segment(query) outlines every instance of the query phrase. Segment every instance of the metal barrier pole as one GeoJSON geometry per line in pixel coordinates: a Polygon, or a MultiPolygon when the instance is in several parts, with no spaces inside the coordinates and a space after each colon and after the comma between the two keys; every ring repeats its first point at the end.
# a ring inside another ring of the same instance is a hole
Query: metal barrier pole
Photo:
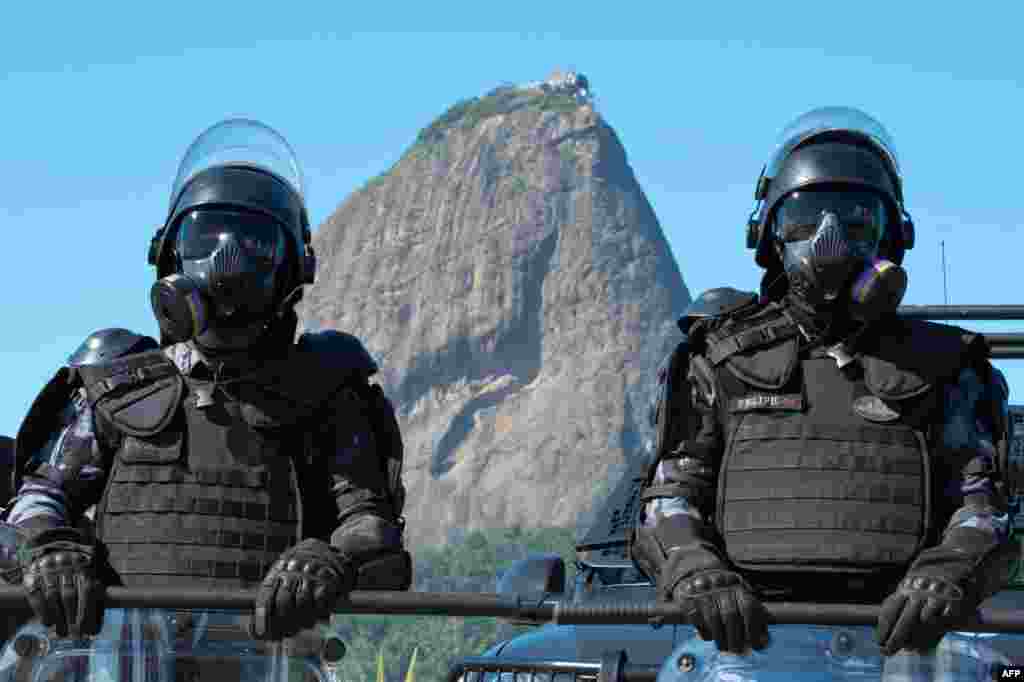
{"type": "MultiPolygon", "coordinates": [[[[498,617],[567,624],[683,624],[685,620],[677,607],[670,604],[651,602],[615,602],[588,604],[553,601],[539,601],[523,597],[485,593],[449,593],[370,591],[357,591],[335,605],[335,614],[416,615],[498,617]]],[[[106,590],[105,607],[110,608],[147,608],[202,609],[252,611],[256,591],[244,590],[218,592],[196,589],[111,587],[106,590]]],[[[767,602],[765,606],[772,622],[778,624],[843,625],[873,625],[877,620],[879,607],[874,605],[826,604],[767,602]]],[[[976,616],[955,628],[964,631],[1024,633],[1024,610],[982,608],[976,616]]],[[[28,604],[21,586],[2,586],[0,590],[0,612],[28,611],[28,604]]]]}
{"type": "Polygon", "coordinates": [[[939,320],[1024,320],[1024,305],[905,305],[897,307],[897,314],[908,319],[939,320]]]}

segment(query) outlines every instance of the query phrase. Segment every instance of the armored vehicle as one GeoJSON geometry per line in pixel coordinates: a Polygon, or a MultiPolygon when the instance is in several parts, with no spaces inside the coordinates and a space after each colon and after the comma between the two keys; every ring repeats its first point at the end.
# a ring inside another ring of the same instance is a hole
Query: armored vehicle
{"type": "MultiPolygon", "coordinates": [[[[882,664],[869,618],[862,619],[866,624],[830,623],[824,613],[813,605],[793,605],[794,623],[772,627],[773,646],[753,656],[754,663],[739,665],[737,657],[719,654],[713,643],[701,640],[691,626],[681,624],[571,625],[548,622],[523,635],[496,643],[480,656],[462,660],[453,666],[449,681],[478,682],[513,679],[505,673],[530,674],[555,682],[572,680],[690,682],[720,680],[880,679],[882,664]]],[[[653,601],[656,597],[653,587],[634,566],[628,555],[627,535],[639,512],[639,493],[648,463],[646,456],[636,456],[605,504],[590,531],[578,545],[572,595],[576,603],[653,601]]],[[[993,665],[1024,664],[1024,627],[1016,632],[963,632],[947,637],[948,655],[936,664],[964,669],[965,664],[978,671],[978,679],[989,679],[993,665]]],[[[538,556],[519,561],[499,580],[499,593],[563,592],[557,578],[564,569],[555,557],[538,556]]],[[[939,320],[1024,320],[1024,306],[903,306],[899,312],[906,317],[939,320]]],[[[982,608],[1007,609],[1024,613],[1024,572],[1019,569],[1005,590],[988,600],[982,608]]],[[[1024,333],[985,334],[993,359],[1024,359],[1024,333]]],[[[1011,472],[1019,475],[1024,463],[1024,405],[1010,406],[1016,438],[1010,456],[1011,472]]],[[[1011,510],[1017,529],[1024,529],[1023,497],[1015,497],[1011,510]]]]}

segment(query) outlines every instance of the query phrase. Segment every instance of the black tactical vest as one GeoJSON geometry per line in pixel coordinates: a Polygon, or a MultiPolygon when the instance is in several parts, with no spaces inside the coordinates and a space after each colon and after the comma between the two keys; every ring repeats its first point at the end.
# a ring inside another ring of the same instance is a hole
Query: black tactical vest
{"type": "Polygon", "coordinates": [[[253,375],[217,385],[183,376],[161,350],[125,357],[95,368],[80,369],[101,430],[114,433],[118,444],[103,497],[97,509],[97,535],[107,548],[110,564],[126,586],[185,585],[231,588],[244,587],[259,582],[282,551],[304,536],[300,479],[308,473],[309,446],[304,434],[315,430],[318,409],[349,375],[321,366],[308,354],[268,364],[253,375]]]}
{"type": "Polygon", "coordinates": [[[707,334],[705,358],[712,365],[720,393],[716,401],[722,424],[725,449],[719,472],[715,521],[730,559],[740,568],[755,572],[812,571],[876,573],[906,565],[940,528],[942,503],[932,503],[938,491],[932,450],[943,419],[943,387],[956,379],[973,351],[974,338],[959,328],[917,321],[889,320],[859,346],[855,361],[841,369],[825,348],[804,343],[796,325],[779,306],[770,306],[738,319],[730,319],[707,334]]]}

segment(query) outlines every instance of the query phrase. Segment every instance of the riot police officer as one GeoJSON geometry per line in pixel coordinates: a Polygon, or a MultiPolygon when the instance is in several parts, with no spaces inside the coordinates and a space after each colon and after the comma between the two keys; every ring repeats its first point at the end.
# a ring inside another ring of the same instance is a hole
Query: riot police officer
{"type": "MultiPolygon", "coordinates": [[[[80,437],[91,438],[91,432],[84,429],[79,417],[88,401],[84,388],[66,380],[73,368],[107,361],[126,355],[155,349],[160,347],[155,339],[120,328],[106,328],[90,334],[67,359],[66,366],[60,370],[37,401],[47,405],[46,415],[48,423],[45,428],[51,435],[45,444],[34,452],[30,461],[22,463],[22,469],[32,471],[36,477],[52,472],[57,477],[81,450],[80,437]],[[65,452],[70,458],[65,461],[65,452]]],[[[14,522],[24,525],[29,516],[50,515],[54,504],[60,504],[62,498],[53,498],[49,493],[53,490],[48,483],[22,486],[20,497],[12,494],[21,479],[14,467],[15,440],[0,436],[0,446],[7,447],[0,484],[5,492],[0,502],[0,583],[13,585],[22,583],[22,572],[17,553],[24,544],[26,534],[14,522]]],[[[22,623],[19,615],[0,620],[0,641],[6,641],[22,623]]],[[[78,515],[76,522],[77,529],[88,537],[93,532],[92,519],[93,507],[78,515]]],[[[33,414],[45,412],[37,408],[33,414]]]]}
{"type": "Polygon", "coordinates": [[[768,644],[764,600],[883,603],[876,632],[884,654],[931,650],[954,625],[1004,584],[1009,564],[1009,521],[1002,472],[1009,440],[1006,382],[988,361],[983,339],[957,327],[898,318],[895,311],[908,283],[902,257],[914,244],[914,226],[905,208],[900,167],[889,135],[874,119],[855,109],[832,107],[811,111],[788,126],[759,180],[747,240],[765,274],[759,295],[726,288],[704,292],[678,322],[685,338],[659,371],[656,457],[642,492],[642,510],[633,536],[633,560],[656,584],[661,598],[678,604],[704,639],[714,640],[722,651],[742,653],[768,644]]]}
{"type": "Polygon", "coordinates": [[[260,639],[283,639],[328,617],[333,603],[354,588],[408,589],[412,565],[403,545],[402,443],[391,404],[370,378],[378,368],[357,338],[335,331],[297,335],[295,305],[314,276],[315,261],[299,166],[289,145],[277,132],[256,121],[233,119],[215,125],[198,137],[181,161],[165,222],[151,241],[149,259],[158,274],[150,296],[160,329],[159,349],[135,349],[62,369],[34,403],[16,438],[18,496],[6,520],[27,538],[19,564],[34,612],[62,636],[97,633],[102,623],[102,585],[242,587],[260,585],[250,633],[260,639]],[[94,539],[75,525],[90,506],[96,505],[94,539]],[[80,391],[69,429],[59,415],[75,391],[80,391]],[[71,436],[61,439],[57,458],[49,455],[63,426],[71,436]]]}

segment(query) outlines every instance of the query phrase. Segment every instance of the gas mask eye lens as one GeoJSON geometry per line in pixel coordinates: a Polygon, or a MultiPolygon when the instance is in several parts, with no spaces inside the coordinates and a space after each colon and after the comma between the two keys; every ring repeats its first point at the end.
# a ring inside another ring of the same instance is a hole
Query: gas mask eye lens
{"type": "Polygon", "coordinates": [[[775,233],[779,240],[785,243],[804,241],[814,238],[825,216],[830,213],[837,218],[847,240],[860,244],[870,250],[875,248],[880,242],[884,233],[886,218],[886,207],[882,198],[872,192],[863,190],[809,190],[791,193],[775,209],[775,233]]]}
{"type": "Polygon", "coordinates": [[[183,218],[178,232],[176,246],[179,257],[184,261],[199,261],[209,258],[228,241],[233,241],[260,269],[270,269],[284,261],[284,232],[274,219],[261,215],[234,211],[208,210],[194,211],[183,218]]]}
{"type": "Polygon", "coordinates": [[[805,241],[812,238],[816,232],[818,227],[818,222],[808,222],[806,223],[790,223],[786,225],[784,230],[780,230],[778,235],[782,241],[787,242],[805,241]]]}
{"type": "Polygon", "coordinates": [[[885,217],[885,207],[883,202],[877,197],[870,203],[859,203],[853,206],[849,214],[840,218],[847,231],[848,239],[869,244],[878,244],[881,240],[884,231],[885,217]]]}

